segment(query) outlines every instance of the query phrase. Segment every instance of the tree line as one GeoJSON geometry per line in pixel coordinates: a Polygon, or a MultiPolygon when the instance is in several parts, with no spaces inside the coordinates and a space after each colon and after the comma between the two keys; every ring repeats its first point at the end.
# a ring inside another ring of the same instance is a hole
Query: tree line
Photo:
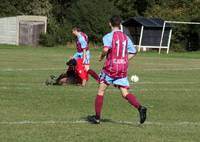
{"type": "MultiPolygon", "coordinates": [[[[47,34],[41,36],[41,43],[45,45],[50,46],[57,44],[66,44],[66,42],[70,42],[73,38],[71,34],[71,28],[74,26],[79,26],[83,31],[87,33],[89,37],[91,42],[101,42],[101,39],[104,34],[110,31],[108,24],[108,19],[114,14],[121,15],[123,19],[130,17],[140,16],[149,17],[157,17],[161,18],[165,20],[188,21],[200,21],[200,0],[134,0],[28,0],[0,0],[0,17],[12,16],[19,15],[43,15],[48,17],[48,29],[47,34]]],[[[200,29],[199,25],[175,25],[172,40],[174,50],[187,50],[191,51],[196,50],[200,50],[199,37],[200,39],[200,29]]]]}

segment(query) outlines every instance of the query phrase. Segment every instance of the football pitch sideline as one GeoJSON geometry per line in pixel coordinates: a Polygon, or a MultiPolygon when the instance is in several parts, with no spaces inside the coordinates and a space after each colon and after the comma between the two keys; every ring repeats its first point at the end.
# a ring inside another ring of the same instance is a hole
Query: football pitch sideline
{"type": "MultiPolygon", "coordinates": [[[[139,76],[140,80],[136,83],[130,83],[130,91],[136,95],[142,104],[148,107],[148,116],[147,120],[143,125],[139,125],[139,118],[137,110],[133,108],[119,95],[121,91],[111,86],[106,90],[105,99],[102,112],[102,121],[100,125],[94,125],[89,123],[85,120],[88,115],[94,114],[94,100],[97,92],[98,84],[91,78],[85,87],[72,85],[64,86],[47,86],[43,83],[51,75],[57,75],[65,71],[67,58],[75,52],[75,49],[66,47],[50,48],[41,48],[19,47],[4,45],[0,45],[0,141],[3,142],[96,142],[190,142],[200,142],[200,52],[174,53],[160,55],[156,52],[139,53],[136,57],[129,62],[129,77],[135,74],[139,76]]],[[[104,63],[97,60],[101,49],[91,49],[91,68],[99,73],[104,63]]]]}

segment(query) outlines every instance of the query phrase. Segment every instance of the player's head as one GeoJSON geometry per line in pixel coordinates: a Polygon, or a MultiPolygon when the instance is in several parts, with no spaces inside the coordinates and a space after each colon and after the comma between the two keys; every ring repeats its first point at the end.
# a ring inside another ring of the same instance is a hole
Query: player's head
{"type": "Polygon", "coordinates": [[[69,60],[66,64],[69,66],[76,66],[77,64],[76,59],[73,58],[69,60]]]}
{"type": "Polygon", "coordinates": [[[115,15],[111,17],[109,23],[112,28],[115,27],[121,28],[120,27],[121,21],[122,21],[120,16],[116,15],[115,15]]]}
{"type": "Polygon", "coordinates": [[[76,27],[72,28],[72,34],[76,36],[77,36],[80,31],[81,31],[79,27],[76,27]]]}

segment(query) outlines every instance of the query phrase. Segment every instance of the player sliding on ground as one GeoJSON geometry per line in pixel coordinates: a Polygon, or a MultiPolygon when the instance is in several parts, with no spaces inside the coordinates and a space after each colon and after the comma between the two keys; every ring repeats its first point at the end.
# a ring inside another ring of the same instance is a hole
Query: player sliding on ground
{"type": "Polygon", "coordinates": [[[88,121],[95,124],[99,124],[100,122],[101,114],[103,103],[104,97],[104,93],[107,87],[111,84],[112,84],[119,88],[124,99],[125,99],[134,107],[139,111],[140,121],[141,124],[145,122],[146,118],[146,114],[147,108],[141,105],[137,99],[135,95],[128,92],[129,84],[127,77],[128,63],[128,61],[136,55],[136,50],[133,44],[129,38],[129,37],[124,34],[120,29],[121,18],[118,16],[113,16],[110,20],[109,24],[112,30],[113,31],[107,34],[103,37],[103,44],[104,46],[101,54],[98,61],[102,61],[106,55],[106,60],[103,67],[100,77],[100,83],[97,95],[96,94],[95,105],[95,110],[96,114],[92,116],[88,116],[88,121]]]}
{"type": "MultiPolygon", "coordinates": [[[[66,70],[67,71],[63,73],[58,76],[52,75],[45,81],[46,85],[62,85],[73,84],[85,86],[89,78],[88,79],[88,74],[83,65],[83,62],[81,58],[77,58],[79,59],[71,59],[66,63],[68,67],[66,70]]],[[[99,83],[99,77],[94,76],[96,77],[91,76],[99,83]]]]}
{"type": "Polygon", "coordinates": [[[85,85],[88,80],[88,75],[85,69],[84,68],[82,61],[82,59],[76,59],[78,60],[72,59],[70,60],[66,63],[68,67],[66,70],[67,71],[63,73],[58,76],[52,75],[47,79],[45,83],[47,84],[45,85],[60,85],[75,84],[85,86],[85,85]]]}

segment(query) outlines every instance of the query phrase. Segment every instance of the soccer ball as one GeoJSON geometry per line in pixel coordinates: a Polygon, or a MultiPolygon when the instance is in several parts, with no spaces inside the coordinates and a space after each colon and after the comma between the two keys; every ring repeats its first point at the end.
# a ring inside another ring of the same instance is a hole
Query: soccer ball
{"type": "Polygon", "coordinates": [[[139,81],[139,77],[136,75],[132,75],[131,77],[131,81],[134,82],[138,82],[139,81]]]}

